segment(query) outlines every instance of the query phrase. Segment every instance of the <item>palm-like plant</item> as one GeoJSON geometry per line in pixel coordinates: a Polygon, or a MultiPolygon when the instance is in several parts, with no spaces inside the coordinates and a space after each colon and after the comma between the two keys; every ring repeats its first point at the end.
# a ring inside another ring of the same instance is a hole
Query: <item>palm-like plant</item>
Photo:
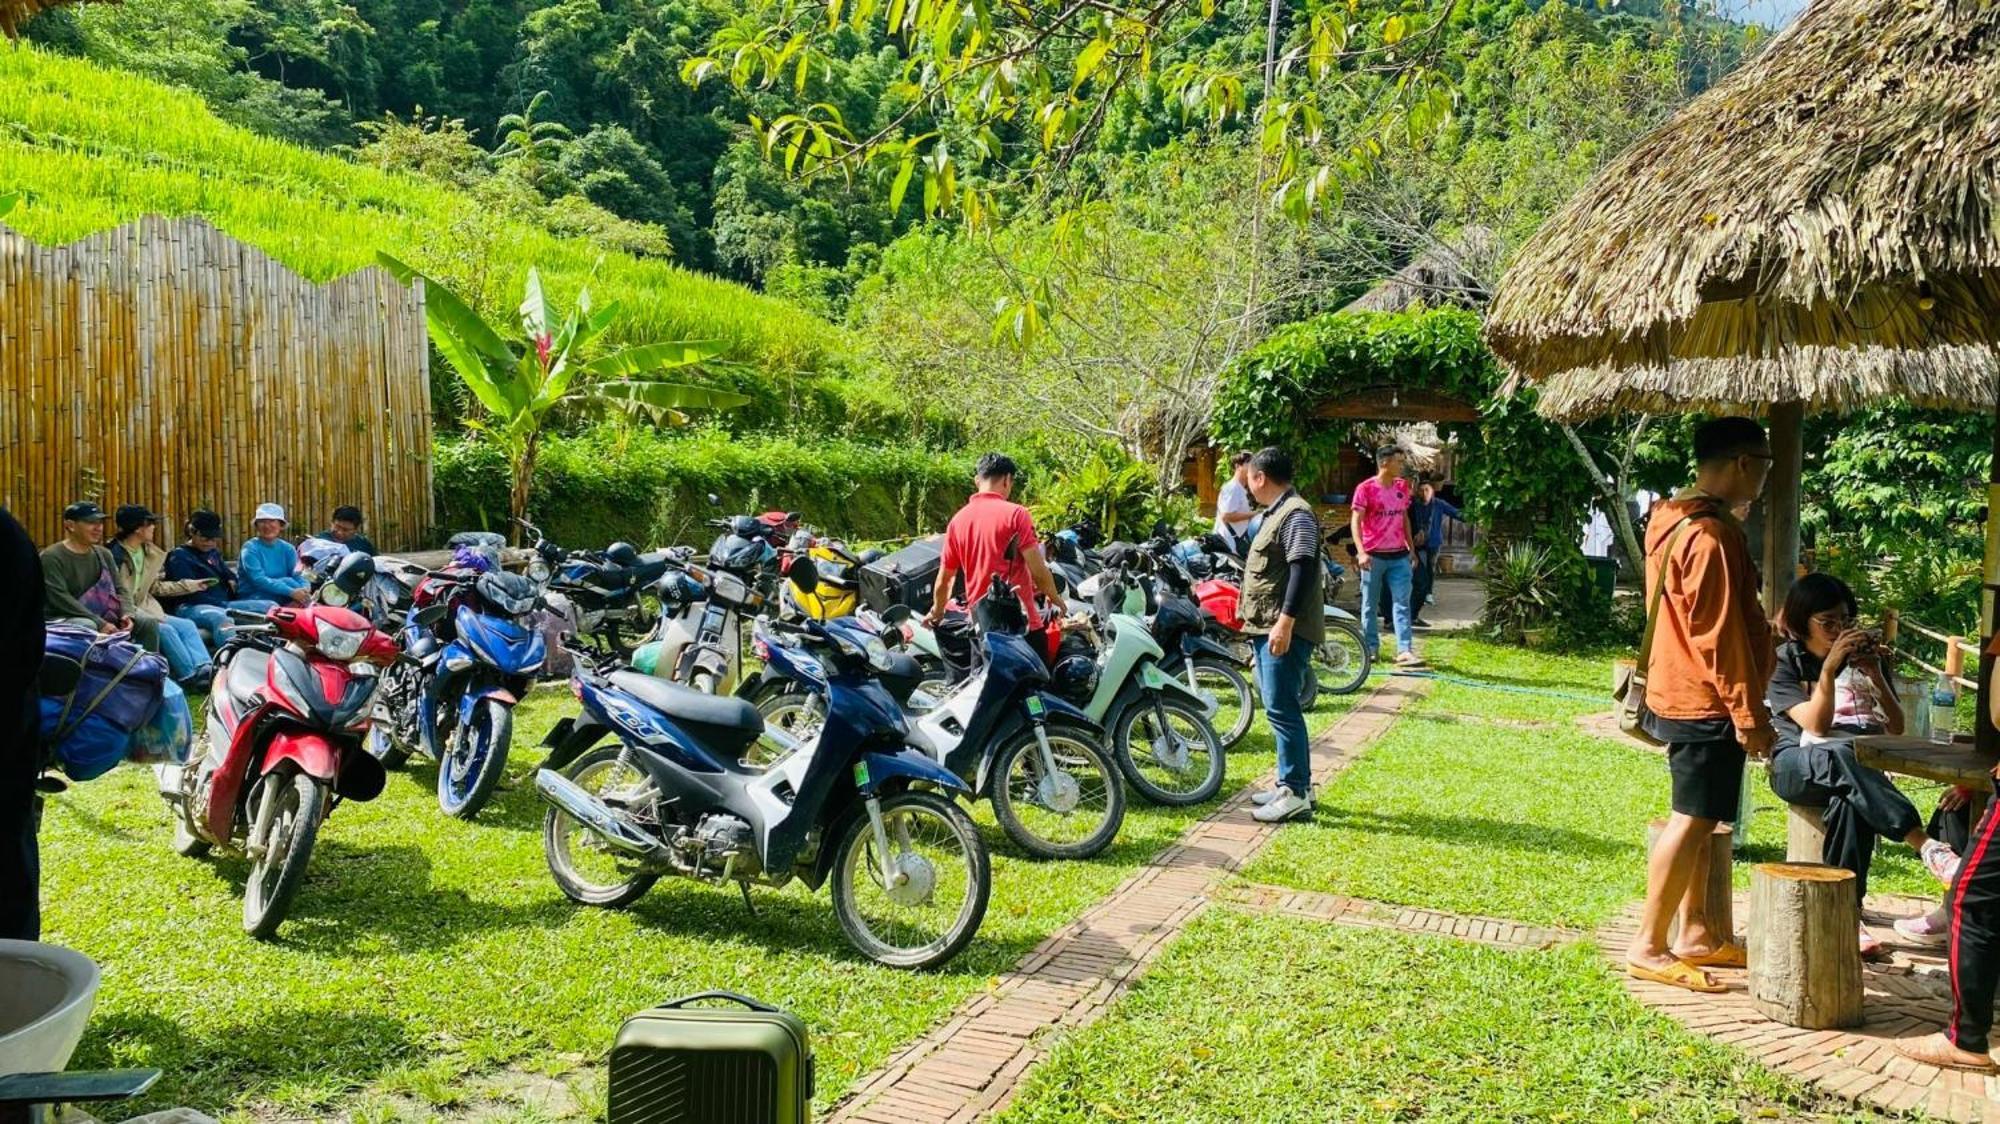
{"type": "Polygon", "coordinates": [[[561,146],[572,138],[572,131],[560,122],[537,119],[537,113],[550,96],[550,91],[542,90],[533,96],[524,110],[503,116],[496,124],[495,133],[500,145],[493,152],[497,161],[521,163],[531,184],[537,180],[541,166],[555,157],[561,146]]]}
{"type": "Polygon", "coordinates": [[[729,409],[750,401],[745,395],[660,379],[665,371],[691,369],[721,353],[721,345],[706,341],[673,341],[631,346],[589,360],[583,357],[617,318],[618,302],[594,308],[586,285],[561,323],[551,329],[551,315],[537,270],[530,269],[519,311],[520,335],[511,343],[445,286],[385,253],[377,253],[379,262],[402,282],[424,281],[427,325],[431,341],[485,409],[487,416],[470,423],[492,436],[510,462],[510,514],[518,520],[526,514],[542,426],[551,413],[566,407],[611,409],[641,414],[665,424],[684,424],[689,409],[729,409]]]}

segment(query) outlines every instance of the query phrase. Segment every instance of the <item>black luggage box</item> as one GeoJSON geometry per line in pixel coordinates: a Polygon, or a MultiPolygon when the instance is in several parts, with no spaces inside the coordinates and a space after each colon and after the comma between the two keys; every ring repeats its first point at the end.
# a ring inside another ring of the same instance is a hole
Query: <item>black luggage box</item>
{"type": "Polygon", "coordinates": [[[796,1016],[734,993],[717,991],[685,997],[627,1018],[619,1031],[609,1059],[607,1124],[805,1124],[813,1095],[814,1069],[806,1026],[796,1016]],[[730,1001],[739,1007],[700,1007],[691,1005],[709,998],[730,1001]]]}
{"type": "Polygon", "coordinates": [[[941,538],[915,542],[892,554],[886,555],[864,566],[859,572],[860,595],[864,604],[878,612],[884,612],[894,605],[904,605],[921,614],[930,610],[934,583],[939,572],[943,542],[941,538]]]}

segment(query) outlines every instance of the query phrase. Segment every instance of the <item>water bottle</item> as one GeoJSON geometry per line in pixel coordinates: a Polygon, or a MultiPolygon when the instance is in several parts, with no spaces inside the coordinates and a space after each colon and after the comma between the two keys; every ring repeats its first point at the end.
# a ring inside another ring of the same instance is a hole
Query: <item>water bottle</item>
{"type": "Polygon", "coordinates": [[[1937,678],[1931,691],[1929,711],[1930,739],[1938,743],[1951,743],[1955,731],[1957,694],[1956,684],[1949,676],[1940,674],[1937,678]]]}

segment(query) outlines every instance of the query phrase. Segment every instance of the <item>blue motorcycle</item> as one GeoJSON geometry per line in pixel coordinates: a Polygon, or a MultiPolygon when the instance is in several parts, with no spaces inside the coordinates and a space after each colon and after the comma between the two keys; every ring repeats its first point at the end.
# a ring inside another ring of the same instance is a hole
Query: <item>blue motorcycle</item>
{"type": "Polygon", "coordinates": [[[756,708],[740,698],[709,694],[612,664],[594,667],[579,659],[572,681],[582,712],[559,723],[546,740],[553,752],[535,782],[549,804],[543,843],[551,874],[566,897],[584,904],[619,908],[638,900],[662,874],[739,886],[747,900],[751,882],[778,888],[797,878],[814,890],[829,882],[835,914],[846,936],[864,955],[885,965],[922,969],[944,964],[965,947],[982,922],[990,892],[990,864],[978,830],[951,796],[969,792],[956,776],[904,743],[909,733],[901,709],[874,677],[888,661],[884,645],[812,622],[795,625],[760,623],[758,637],[770,660],[827,697],[826,718],[805,741],[766,769],[745,760],[766,727],[756,708]]]}
{"type": "Polygon", "coordinates": [[[490,799],[504,770],[511,739],[513,707],[524,697],[548,653],[541,633],[524,620],[537,607],[539,592],[534,582],[523,575],[492,571],[475,575],[435,574],[419,594],[428,604],[411,610],[401,636],[404,657],[383,675],[369,748],[387,764],[398,763],[411,752],[420,752],[438,761],[437,793],[441,810],[456,817],[471,819],[490,799]]]}

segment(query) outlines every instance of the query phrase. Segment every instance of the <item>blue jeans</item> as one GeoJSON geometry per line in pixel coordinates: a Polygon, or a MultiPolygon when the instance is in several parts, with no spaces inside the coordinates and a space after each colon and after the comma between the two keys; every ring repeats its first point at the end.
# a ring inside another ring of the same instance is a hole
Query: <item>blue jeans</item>
{"type": "Polygon", "coordinates": [[[1360,611],[1364,648],[1371,653],[1379,652],[1379,624],[1385,585],[1389,596],[1398,653],[1413,651],[1412,604],[1413,568],[1408,555],[1400,558],[1375,558],[1363,573],[1360,611]]]}
{"type": "Polygon", "coordinates": [[[171,675],[177,680],[186,678],[211,661],[203,643],[201,630],[193,621],[177,616],[159,617],[158,639],[160,652],[167,660],[171,675]]]}
{"type": "Polygon", "coordinates": [[[207,641],[210,651],[218,650],[233,634],[233,627],[228,614],[229,608],[265,614],[274,606],[274,602],[258,599],[231,600],[224,606],[209,604],[184,604],[174,610],[177,619],[192,622],[207,641]]]}
{"type": "Polygon", "coordinates": [[[1279,782],[1302,798],[1309,793],[1311,781],[1308,732],[1300,701],[1305,676],[1309,671],[1312,648],[1295,637],[1283,656],[1273,656],[1268,650],[1266,636],[1252,636],[1257,684],[1276,744],[1279,782]]]}

